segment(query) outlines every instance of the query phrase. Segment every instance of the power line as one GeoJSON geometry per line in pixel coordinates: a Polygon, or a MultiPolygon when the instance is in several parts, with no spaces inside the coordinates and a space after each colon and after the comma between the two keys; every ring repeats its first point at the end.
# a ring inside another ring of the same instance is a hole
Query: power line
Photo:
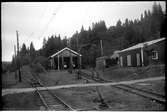
{"type": "MultiPolygon", "coordinates": [[[[47,9],[49,6],[47,7],[45,7],[43,11],[39,16],[38,18],[39,20],[35,23],[37,23],[36,26],[39,26],[41,22],[40,20],[44,15],[45,14],[47,9]]],[[[25,41],[23,41],[23,43],[28,41],[28,39],[34,35],[34,30],[29,36],[26,34],[22,32],[22,34],[26,36],[27,37],[25,41]]]]}
{"type": "MultiPolygon", "coordinates": [[[[56,14],[57,13],[58,13],[58,12],[61,8],[63,6],[61,6],[59,7],[58,8],[56,13],[55,12],[55,8],[51,17],[43,29],[42,33],[41,34],[38,38],[38,39],[43,36],[44,33],[48,30],[49,26],[49,25],[54,18],[54,17],[56,14]]],[[[41,22],[40,21],[41,17],[42,19],[44,15],[45,14],[47,9],[49,8],[47,6],[44,11],[43,9],[43,13],[39,16],[39,22],[36,24],[40,24],[41,22]]],[[[25,41],[26,43],[30,37],[34,35],[34,32],[32,32],[29,36],[22,32],[22,34],[26,36],[27,37],[25,41]]],[[[24,43],[24,42],[23,41],[23,43],[24,43]]]]}
{"type": "Polygon", "coordinates": [[[45,26],[43,30],[41,36],[40,34],[39,38],[43,36],[43,35],[48,29],[51,22],[56,14],[57,12],[58,14],[58,11],[62,8],[60,7],[58,8],[56,13],[53,11],[52,15],[48,22],[45,26]]]}

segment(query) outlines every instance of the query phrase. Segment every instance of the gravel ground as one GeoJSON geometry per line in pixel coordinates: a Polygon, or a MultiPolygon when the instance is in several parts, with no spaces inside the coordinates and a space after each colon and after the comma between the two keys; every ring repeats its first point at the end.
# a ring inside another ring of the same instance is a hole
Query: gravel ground
{"type": "Polygon", "coordinates": [[[158,80],[156,81],[150,81],[142,83],[131,84],[133,85],[131,86],[135,86],[134,87],[148,91],[149,91],[163,95],[165,95],[165,80],[158,80]]]}
{"type": "Polygon", "coordinates": [[[42,82],[47,86],[63,85],[70,84],[85,83],[86,83],[86,81],[82,79],[78,80],[76,78],[76,74],[74,73],[70,74],[66,71],[54,71],[52,72],[44,73],[40,73],[39,76],[42,82]]]}
{"type": "MultiPolygon", "coordinates": [[[[110,108],[105,110],[108,110],[129,110],[137,111],[140,110],[163,110],[165,109],[165,105],[159,104],[161,103],[154,102],[150,100],[134,94],[126,92],[122,90],[114,88],[110,86],[107,86],[102,88],[100,86],[99,90],[101,93],[104,100],[109,106],[110,108]]],[[[54,93],[63,99],[65,99],[63,100],[74,108],[91,108],[98,107],[100,103],[98,94],[97,93],[95,88],[87,88],[89,87],[83,89],[79,88],[61,89],[58,91],[51,91],[54,93]]]]}
{"type": "Polygon", "coordinates": [[[2,110],[9,110],[7,111],[14,110],[40,110],[40,106],[42,106],[43,105],[39,98],[39,97],[36,93],[32,92],[33,93],[22,93],[18,94],[6,95],[2,97],[2,110]]]}
{"type": "MultiPolygon", "coordinates": [[[[110,106],[110,109],[105,109],[108,110],[132,110],[136,111],[141,110],[164,110],[165,106],[156,102],[154,102],[150,100],[134,94],[125,92],[126,91],[119,90],[110,86],[100,87],[99,90],[103,97],[105,102],[110,106]]],[[[74,109],[88,109],[98,108],[98,107],[100,103],[98,95],[96,91],[95,87],[87,87],[83,88],[77,88],[63,89],[51,91],[54,93],[64,100],[67,104],[71,105],[74,109]]],[[[8,95],[2,97],[3,106],[4,110],[40,110],[40,105],[42,105],[40,100],[38,96],[32,92],[33,93],[27,93],[8,95]]],[[[164,76],[164,68],[152,68],[141,74],[140,70],[135,74],[136,73],[134,69],[126,68],[120,68],[118,69],[114,69],[113,71],[109,71],[109,70],[105,72],[107,77],[107,79],[111,79],[114,81],[130,80],[157,76],[164,76]]],[[[48,86],[60,85],[69,84],[86,83],[86,81],[82,79],[81,80],[77,80],[76,78],[76,74],[70,74],[66,71],[62,71],[64,72],[53,72],[43,73],[37,74],[41,77],[40,78],[45,85],[48,86]]],[[[10,73],[13,75],[2,75],[2,87],[4,88],[27,87],[31,86],[24,82],[20,83],[16,83],[14,76],[14,73],[10,73]]],[[[134,85],[140,87],[150,90],[164,94],[165,90],[163,89],[165,85],[165,81],[161,81],[157,82],[150,81],[147,85],[143,86],[139,85],[134,85]]],[[[23,74],[31,78],[31,76],[28,66],[23,74]]]]}
{"type": "Polygon", "coordinates": [[[130,80],[139,79],[153,77],[161,76],[165,76],[165,66],[163,65],[149,65],[151,66],[143,67],[138,67],[140,68],[132,67],[123,67],[113,68],[115,69],[111,68],[112,69],[108,68],[108,69],[104,71],[104,75],[103,78],[107,80],[117,81],[130,80]]]}

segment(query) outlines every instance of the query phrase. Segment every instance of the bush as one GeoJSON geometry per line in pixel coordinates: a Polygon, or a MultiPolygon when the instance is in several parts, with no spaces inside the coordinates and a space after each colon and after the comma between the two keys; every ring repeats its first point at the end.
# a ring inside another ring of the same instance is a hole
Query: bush
{"type": "Polygon", "coordinates": [[[46,69],[50,68],[49,67],[48,63],[49,65],[49,61],[46,57],[42,56],[39,56],[35,58],[33,62],[35,64],[40,63],[41,64],[40,67],[42,64],[42,68],[43,67],[46,69]]]}
{"type": "Polygon", "coordinates": [[[108,67],[112,66],[117,65],[117,61],[119,60],[115,59],[106,59],[106,67],[108,67]]]}
{"type": "Polygon", "coordinates": [[[21,64],[22,65],[26,65],[30,63],[31,61],[30,57],[28,56],[23,56],[25,57],[21,57],[21,62],[20,60],[21,64]]]}
{"type": "Polygon", "coordinates": [[[45,72],[45,71],[40,63],[35,63],[37,64],[33,63],[30,65],[33,71],[33,72],[38,73],[40,73],[45,72]]]}

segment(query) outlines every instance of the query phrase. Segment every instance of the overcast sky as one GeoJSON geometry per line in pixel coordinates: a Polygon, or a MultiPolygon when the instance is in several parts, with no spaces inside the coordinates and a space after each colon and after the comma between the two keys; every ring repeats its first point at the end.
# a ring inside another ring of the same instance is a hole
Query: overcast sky
{"type": "MultiPolygon", "coordinates": [[[[2,51],[2,61],[11,61],[14,53],[14,45],[16,45],[16,29],[19,33],[20,47],[24,42],[28,47],[32,40],[36,50],[42,47],[42,42],[44,37],[48,38],[47,37],[53,34],[60,35],[63,39],[65,36],[70,37],[77,31],[80,31],[82,24],[86,30],[93,22],[97,22],[101,20],[105,21],[107,27],[115,25],[119,18],[123,23],[126,18],[134,20],[134,19],[139,18],[142,13],[146,10],[151,10],[154,2],[49,2],[35,2],[7,2],[8,3],[2,2],[1,7],[1,23],[2,51]]],[[[166,9],[166,2],[156,2],[161,4],[163,11],[167,10],[166,9]]]]}

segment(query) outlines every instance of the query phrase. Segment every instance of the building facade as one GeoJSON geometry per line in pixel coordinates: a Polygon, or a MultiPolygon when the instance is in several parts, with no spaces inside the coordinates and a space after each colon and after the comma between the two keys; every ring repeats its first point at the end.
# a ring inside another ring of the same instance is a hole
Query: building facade
{"type": "Polygon", "coordinates": [[[59,70],[62,69],[60,70],[66,69],[70,67],[75,68],[79,68],[81,65],[81,57],[82,55],[67,47],[65,47],[65,48],[55,53],[49,57],[50,63],[50,65],[51,69],[55,69],[59,70]]]}
{"type": "Polygon", "coordinates": [[[142,43],[140,43],[138,44],[123,50],[119,51],[119,62],[120,66],[125,67],[125,66],[130,67],[135,67],[146,66],[150,64],[158,64],[165,63],[165,38],[162,38],[158,39],[142,43]]]}

